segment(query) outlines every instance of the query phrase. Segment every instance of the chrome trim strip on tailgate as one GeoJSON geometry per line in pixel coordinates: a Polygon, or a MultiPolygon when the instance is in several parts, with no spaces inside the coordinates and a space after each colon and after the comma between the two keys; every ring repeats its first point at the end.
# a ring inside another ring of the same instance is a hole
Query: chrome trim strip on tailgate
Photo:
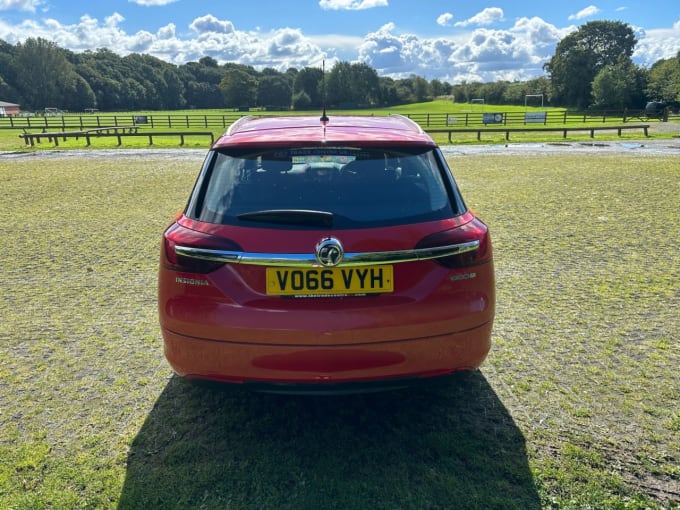
{"type": "MultiPolygon", "coordinates": [[[[300,254],[289,254],[255,253],[198,248],[175,245],[175,251],[177,255],[205,260],[236,264],[243,264],[265,266],[298,267],[315,267],[320,266],[314,253],[300,254]]],[[[436,247],[393,251],[345,253],[340,266],[357,266],[383,264],[391,264],[427,260],[457,255],[473,251],[478,249],[480,242],[476,240],[470,242],[436,247]]]]}

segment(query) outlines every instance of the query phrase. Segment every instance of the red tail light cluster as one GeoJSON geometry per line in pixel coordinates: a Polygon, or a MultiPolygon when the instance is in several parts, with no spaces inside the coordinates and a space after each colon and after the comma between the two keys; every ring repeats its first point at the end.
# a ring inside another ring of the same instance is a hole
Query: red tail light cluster
{"type": "Polygon", "coordinates": [[[229,251],[240,251],[241,249],[237,244],[230,240],[186,228],[174,222],[165,232],[163,237],[162,262],[167,269],[183,272],[206,274],[211,272],[226,264],[222,261],[208,260],[186,256],[176,253],[175,246],[179,246],[212,250],[229,251]]]}
{"type": "Polygon", "coordinates": [[[435,261],[449,268],[457,268],[481,264],[490,260],[492,255],[491,240],[487,226],[480,220],[476,218],[471,221],[459,227],[434,234],[422,239],[415,248],[428,248],[467,243],[478,241],[479,245],[476,249],[464,252],[457,255],[435,259],[435,261]]]}

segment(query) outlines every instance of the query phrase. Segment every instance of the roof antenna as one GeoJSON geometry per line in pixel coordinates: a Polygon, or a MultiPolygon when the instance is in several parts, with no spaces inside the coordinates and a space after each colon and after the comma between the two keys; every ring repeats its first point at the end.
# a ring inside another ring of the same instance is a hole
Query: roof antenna
{"type": "Polygon", "coordinates": [[[327,115],[326,108],[326,94],[325,71],[325,59],[322,62],[322,83],[323,105],[323,110],[322,115],[320,118],[321,123],[325,126],[330,120],[327,115]]]}

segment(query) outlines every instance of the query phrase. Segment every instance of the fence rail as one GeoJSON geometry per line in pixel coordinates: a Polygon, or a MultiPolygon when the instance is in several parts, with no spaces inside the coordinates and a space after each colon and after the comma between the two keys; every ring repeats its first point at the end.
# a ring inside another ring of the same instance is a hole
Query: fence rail
{"type": "Polygon", "coordinates": [[[426,131],[431,134],[448,134],[448,141],[452,144],[452,134],[459,134],[476,133],[477,140],[481,141],[482,133],[504,133],[506,141],[510,141],[510,133],[522,133],[543,134],[549,132],[562,132],[563,138],[567,138],[567,133],[580,132],[589,132],[591,138],[594,138],[595,132],[610,131],[616,131],[620,138],[623,130],[634,130],[639,129],[643,131],[646,138],[648,136],[649,124],[627,124],[625,125],[592,125],[576,127],[548,127],[530,128],[514,127],[476,128],[472,127],[466,128],[443,128],[427,129],[426,131]]]}
{"type": "Polygon", "coordinates": [[[47,132],[31,133],[25,132],[19,135],[27,145],[34,146],[36,142],[41,143],[42,138],[47,138],[48,142],[53,142],[55,146],[59,146],[59,140],[65,141],[72,138],[78,139],[83,138],[86,140],[86,145],[90,147],[92,138],[117,137],[118,146],[122,145],[122,137],[148,137],[149,145],[153,145],[153,137],[179,137],[181,146],[185,145],[185,138],[189,136],[206,136],[210,138],[210,144],[214,144],[214,134],[210,131],[174,131],[170,132],[154,131],[139,132],[135,126],[114,126],[112,127],[95,128],[76,131],[47,132]]]}
{"type": "MultiPolygon", "coordinates": [[[[120,114],[65,114],[60,116],[0,117],[0,129],[23,129],[53,131],[79,130],[92,129],[121,125],[134,125],[141,128],[162,129],[209,129],[213,131],[225,130],[236,120],[245,114],[260,116],[269,114],[261,111],[247,113],[234,111],[221,114],[152,114],[142,115],[120,114]]],[[[643,110],[598,112],[554,111],[548,110],[527,112],[498,110],[483,112],[429,113],[406,113],[405,115],[417,122],[425,129],[436,128],[448,128],[524,126],[537,127],[581,124],[588,125],[614,123],[619,124],[634,121],[650,121],[643,110]]],[[[671,115],[669,120],[680,121],[680,115],[671,115]]],[[[396,107],[392,113],[400,113],[396,107]]]]}

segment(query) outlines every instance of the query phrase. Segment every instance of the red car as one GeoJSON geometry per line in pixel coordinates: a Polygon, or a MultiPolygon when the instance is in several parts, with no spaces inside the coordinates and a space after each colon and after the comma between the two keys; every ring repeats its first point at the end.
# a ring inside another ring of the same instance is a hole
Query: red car
{"type": "Polygon", "coordinates": [[[160,258],[158,302],[166,359],[181,377],[247,384],[262,391],[317,393],[363,391],[403,386],[418,380],[478,368],[489,352],[495,304],[495,291],[491,239],[486,225],[467,208],[438,145],[414,122],[404,116],[322,116],[242,117],[210,149],[183,213],[164,231],[160,258]]]}

